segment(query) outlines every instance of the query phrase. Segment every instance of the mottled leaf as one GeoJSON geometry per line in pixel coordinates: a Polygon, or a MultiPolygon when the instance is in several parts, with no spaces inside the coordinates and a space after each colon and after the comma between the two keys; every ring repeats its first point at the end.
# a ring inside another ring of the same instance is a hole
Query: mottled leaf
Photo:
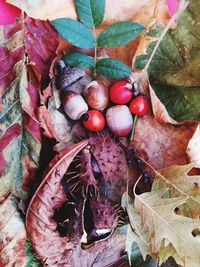
{"type": "MultiPolygon", "coordinates": [[[[200,47],[198,37],[200,33],[198,25],[200,22],[200,6],[199,1],[191,0],[187,8],[178,20],[176,29],[169,31],[163,39],[149,67],[149,71],[150,79],[157,95],[165,106],[172,117],[180,121],[187,119],[200,119],[200,112],[199,114],[200,106],[200,70],[199,65],[200,53],[199,55],[200,47]]],[[[148,34],[152,37],[152,42],[150,45],[146,44],[144,38],[139,46],[144,47],[142,55],[138,55],[135,62],[135,67],[142,69],[150,55],[155,44],[155,40],[161,33],[163,29],[160,25],[154,25],[148,34]]]]}
{"type": "Polygon", "coordinates": [[[17,26],[15,25],[4,30],[4,36],[5,40],[1,40],[2,44],[0,48],[0,60],[1,64],[0,77],[2,101],[2,111],[0,114],[0,152],[1,162],[0,167],[1,173],[0,196],[5,195],[11,192],[21,197],[26,197],[25,193],[28,189],[26,185],[28,177],[29,183],[33,178],[38,165],[39,156],[41,145],[40,126],[35,114],[37,104],[35,100],[38,96],[37,89],[27,81],[27,71],[24,62],[24,56],[23,33],[21,29],[21,22],[19,21],[17,26]]]}
{"type": "MultiPolygon", "coordinates": [[[[27,266],[29,261],[26,254],[25,245],[27,237],[25,228],[24,223],[18,210],[18,204],[16,200],[13,195],[9,195],[9,196],[0,202],[0,226],[1,230],[0,235],[0,266],[19,266],[23,267],[27,266]]],[[[34,265],[34,267],[39,267],[39,265],[34,265]]]]}

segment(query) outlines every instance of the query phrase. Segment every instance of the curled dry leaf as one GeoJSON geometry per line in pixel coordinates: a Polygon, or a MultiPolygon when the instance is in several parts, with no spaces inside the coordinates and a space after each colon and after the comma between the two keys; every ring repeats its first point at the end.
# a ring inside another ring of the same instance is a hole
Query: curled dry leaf
{"type": "Polygon", "coordinates": [[[38,94],[37,89],[27,82],[26,67],[24,64],[24,55],[23,34],[21,20],[15,25],[4,28],[4,40],[1,40],[0,55],[1,68],[0,71],[1,96],[2,100],[0,120],[0,155],[1,159],[0,168],[1,174],[0,195],[2,196],[12,192],[17,195],[22,197],[26,196],[25,192],[27,189],[27,178],[31,181],[33,179],[38,163],[41,144],[40,128],[35,113],[37,105],[36,99],[38,94]]]}
{"type": "MultiPolygon", "coordinates": [[[[143,157],[156,169],[163,168],[175,164],[182,165],[188,163],[188,157],[186,152],[190,140],[193,136],[198,126],[198,122],[194,121],[183,121],[182,123],[178,123],[169,116],[164,106],[157,97],[148,80],[147,77],[142,77],[144,78],[139,79],[136,85],[140,92],[145,94],[149,97],[149,101],[151,104],[151,108],[147,114],[141,117],[139,117],[136,126],[134,139],[132,144],[138,151],[139,155],[143,157]]],[[[195,155],[190,155],[190,160],[193,161],[193,156],[195,155]]]]}

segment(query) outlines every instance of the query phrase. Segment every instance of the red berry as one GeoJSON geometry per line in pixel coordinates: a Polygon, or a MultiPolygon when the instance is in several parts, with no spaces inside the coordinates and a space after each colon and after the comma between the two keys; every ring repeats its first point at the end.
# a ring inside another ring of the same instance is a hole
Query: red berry
{"type": "Polygon", "coordinates": [[[127,81],[119,81],[112,85],[110,89],[110,98],[113,103],[120,104],[125,104],[129,102],[132,99],[133,95],[132,88],[131,84],[127,83],[127,81]]]}
{"type": "Polygon", "coordinates": [[[82,121],[85,128],[91,131],[102,131],[105,126],[105,119],[103,115],[100,111],[96,110],[90,110],[85,114],[83,116],[82,121]]]}
{"type": "Polygon", "coordinates": [[[131,101],[130,106],[129,104],[129,108],[131,112],[132,113],[136,115],[144,115],[148,110],[148,102],[146,98],[147,97],[141,96],[139,96],[137,97],[131,101]]]}

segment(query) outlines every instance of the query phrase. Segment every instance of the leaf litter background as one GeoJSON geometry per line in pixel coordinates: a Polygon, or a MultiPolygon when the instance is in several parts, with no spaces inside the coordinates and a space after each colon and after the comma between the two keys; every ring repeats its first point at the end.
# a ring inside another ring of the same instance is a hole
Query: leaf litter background
{"type": "MultiPolygon", "coordinates": [[[[131,225],[128,229],[126,248],[131,256],[133,266],[156,266],[154,261],[149,258],[144,263],[137,247],[139,247],[143,257],[147,255],[159,256],[161,264],[172,254],[178,264],[185,266],[199,266],[199,246],[194,236],[189,235],[191,231],[199,227],[199,176],[187,176],[188,171],[194,166],[199,167],[200,163],[199,155],[200,141],[198,121],[199,117],[199,55],[198,25],[199,21],[200,1],[190,1],[189,5],[178,21],[178,26],[174,30],[170,30],[164,38],[151,63],[149,69],[150,87],[146,76],[138,83],[151,102],[151,109],[148,114],[138,120],[133,145],[138,149],[138,153],[155,169],[155,178],[151,192],[140,195],[135,194],[135,201],[128,196],[124,196],[123,203],[127,209],[131,225]],[[187,165],[180,167],[171,165],[182,165],[194,161],[194,165],[187,165]],[[177,215],[172,211],[179,206],[177,215]],[[146,222],[149,227],[151,235],[147,231],[146,222]],[[188,234],[187,240],[182,239],[188,234]],[[153,220],[157,226],[153,225],[153,220]]],[[[14,25],[2,28],[0,34],[1,38],[0,55],[1,66],[0,71],[1,98],[0,105],[0,171],[1,175],[0,186],[0,235],[1,245],[0,252],[0,266],[40,266],[40,262],[34,255],[27,237],[24,225],[24,214],[29,200],[41,179],[41,175],[55,153],[53,147],[57,141],[56,150],[59,150],[71,142],[70,133],[70,126],[65,118],[57,109],[59,105],[59,94],[53,86],[52,69],[55,60],[60,57],[61,51],[70,49],[70,45],[60,38],[48,21],[43,21],[36,19],[51,19],[67,16],[76,18],[74,6],[72,1],[61,1],[57,12],[51,12],[55,9],[56,1],[42,2],[43,8],[38,8],[41,2],[24,1],[10,1],[17,5],[23,5],[24,10],[35,20],[26,16],[24,21],[20,20],[14,25]],[[62,135],[56,132],[59,123],[59,129],[65,129],[62,135]],[[63,14],[63,10],[67,10],[69,14],[63,14]],[[50,156],[46,158],[46,150],[50,156]]],[[[116,9],[110,8],[113,4],[108,0],[103,27],[116,20],[130,19],[142,24],[148,28],[148,36],[144,35],[123,47],[101,51],[102,54],[114,55],[129,65],[133,63],[135,68],[139,69],[143,68],[156,39],[169,19],[164,1],[122,1],[118,1],[116,9]]],[[[90,257],[90,265],[99,266],[128,266],[121,254],[124,249],[126,234],[115,233],[111,243],[118,244],[116,249],[111,244],[101,252],[94,255],[85,253],[79,256],[87,265],[90,257]]],[[[164,265],[172,266],[172,261],[164,265]]]]}

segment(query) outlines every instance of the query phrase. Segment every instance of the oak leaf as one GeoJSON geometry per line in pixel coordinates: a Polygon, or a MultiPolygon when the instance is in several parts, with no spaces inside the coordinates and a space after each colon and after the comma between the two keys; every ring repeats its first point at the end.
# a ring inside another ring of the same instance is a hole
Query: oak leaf
{"type": "Polygon", "coordinates": [[[199,229],[200,225],[199,220],[195,220],[191,218],[175,214],[174,210],[178,207],[186,202],[187,196],[180,197],[176,198],[164,198],[163,195],[167,192],[168,188],[163,188],[163,189],[151,192],[145,193],[139,195],[135,194],[135,201],[134,203],[136,211],[139,213],[142,219],[142,226],[148,226],[149,230],[150,237],[151,243],[151,249],[153,253],[157,253],[161,246],[162,241],[166,240],[172,244],[178,256],[182,261],[184,266],[198,266],[200,259],[199,252],[200,252],[198,240],[192,234],[195,229],[199,229]]]}

